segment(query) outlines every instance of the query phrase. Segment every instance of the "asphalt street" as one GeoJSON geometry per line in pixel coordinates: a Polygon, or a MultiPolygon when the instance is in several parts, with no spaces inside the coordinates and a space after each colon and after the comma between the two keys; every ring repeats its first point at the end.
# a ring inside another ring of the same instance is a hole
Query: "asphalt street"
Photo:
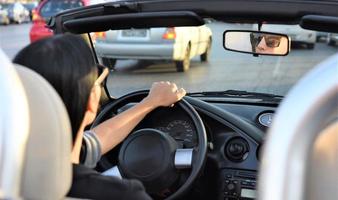
{"type": "MultiPolygon", "coordinates": [[[[213,41],[210,59],[208,63],[201,63],[198,57],[193,58],[190,70],[184,73],[177,73],[173,62],[155,64],[140,67],[139,63],[135,61],[118,61],[116,69],[110,76],[108,80],[109,89],[112,96],[119,96],[135,90],[144,89],[148,89],[153,81],[173,81],[190,92],[207,91],[215,91],[234,89],[272,93],[281,95],[285,95],[290,88],[295,83],[307,72],[319,63],[334,54],[338,52],[338,47],[333,47],[323,43],[316,43],[315,48],[311,50],[299,46],[291,49],[290,54],[284,57],[278,57],[266,56],[254,57],[248,54],[243,54],[224,50],[222,43],[223,31],[227,29],[247,29],[251,26],[243,25],[232,25],[216,23],[207,25],[211,28],[213,35],[213,41]],[[125,62],[134,62],[134,66],[126,67],[125,62]]],[[[18,25],[0,26],[0,46],[8,56],[12,59],[18,51],[29,43],[29,32],[31,23],[18,25]]]]}
{"type": "Polygon", "coordinates": [[[4,25],[0,25],[0,46],[5,53],[7,54],[10,59],[14,58],[17,52],[25,46],[29,44],[29,32],[32,25],[31,23],[24,23],[24,24],[17,25],[19,24],[13,24],[5,26],[4,25]]]}

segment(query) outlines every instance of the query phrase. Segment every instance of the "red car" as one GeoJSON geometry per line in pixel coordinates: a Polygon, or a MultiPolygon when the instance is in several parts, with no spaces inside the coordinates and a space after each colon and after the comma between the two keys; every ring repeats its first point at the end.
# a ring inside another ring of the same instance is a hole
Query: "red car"
{"type": "Polygon", "coordinates": [[[33,42],[40,39],[54,35],[52,31],[46,27],[46,23],[50,18],[52,16],[59,12],[69,9],[85,6],[89,5],[89,0],[43,0],[32,12],[32,19],[33,23],[32,27],[30,31],[30,41],[33,42]]]}

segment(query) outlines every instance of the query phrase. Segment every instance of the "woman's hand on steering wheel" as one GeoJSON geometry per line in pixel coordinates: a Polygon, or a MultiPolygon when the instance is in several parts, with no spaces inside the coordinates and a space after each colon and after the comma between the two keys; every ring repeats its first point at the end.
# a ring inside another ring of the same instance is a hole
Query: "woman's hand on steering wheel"
{"type": "Polygon", "coordinates": [[[176,84],[175,83],[167,82],[169,81],[165,82],[161,81],[163,82],[157,82],[153,83],[149,93],[147,97],[143,100],[143,102],[148,104],[154,107],[154,108],[164,106],[162,107],[167,107],[172,105],[183,98],[185,96],[186,92],[183,88],[178,88],[176,84]]]}

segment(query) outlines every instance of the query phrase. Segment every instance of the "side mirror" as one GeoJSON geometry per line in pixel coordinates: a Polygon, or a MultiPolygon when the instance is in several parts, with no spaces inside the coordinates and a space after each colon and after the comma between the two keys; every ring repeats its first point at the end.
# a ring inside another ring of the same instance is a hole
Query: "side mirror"
{"type": "Polygon", "coordinates": [[[265,55],[284,56],[288,54],[290,50],[290,46],[291,42],[290,38],[286,35],[282,34],[268,32],[248,31],[238,31],[230,30],[224,32],[223,37],[223,45],[226,50],[239,52],[252,54],[259,55],[265,55]]]}

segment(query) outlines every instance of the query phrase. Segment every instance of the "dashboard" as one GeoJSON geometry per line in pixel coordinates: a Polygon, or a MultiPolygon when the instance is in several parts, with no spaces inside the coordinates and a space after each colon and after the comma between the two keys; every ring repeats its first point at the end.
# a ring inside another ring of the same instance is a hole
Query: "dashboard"
{"type": "MultiPolygon", "coordinates": [[[[231,114],[236,116],[256,129],[251,130],[265,134],[273,119],[274,113],[278,105],[274,104],[240,104],[235,102],[221,101],[216,102],[198,101],[190,101],[189,103],[194,107],[200,116],[206,129],[208,144],[207,161],[204,169],[191,191],[184,199],[255,199],[256,195],[255,189],[256,185],[257,172],[260,161],[260,152],[262,145],[262,141],[246,133],[252,129],[246,129],[243,127],[236,126],[231,122],[221,116],[231,114]]],[[[145,128],[154,128],[163,132],[171,136],[177,143],[179,148],[193,148],[198,146],[197,133],[196,129],[192,121],[186,113],[175,105],[173,108],[159,108],[148,114],[145,118],[134,130],[145,128]]],[[[119,109],[118,113],[129,108],[134,104],[129,104],[119,109]]],[[[265,136],[260,135],[261,139],[265,136]]]]}
{"type": "MultiPolygon", "coordinates": [[[[207,108],[202,108],[197,105],[193,105],[201,117],[206,129],[208,140],[208,146],[207,161],[205,169],[202,175],[198,181],[201,186],[185,198],[186,199],[255,199],[256,195],[256,184],[257,172],[260,161],[260,152],[262,144],[249,136],[242,130],[234,126],[229,122],[216,115],[207,108]]],[[[178,108],[173,108],[164,108],[158,109],[149,115],[138,128],[144,128],[153,127],[166,133],[173,137],[182,148],[194,148],[197,144],[196,130],[192,122],[187,115],[178,108]]],[[[265,133],[271,124],[275,110],[278,105],[244,104],[239,104],[232,102],[207,102],[225,112],[228,112],[237,116],[261,131],[265,133]]]]}

